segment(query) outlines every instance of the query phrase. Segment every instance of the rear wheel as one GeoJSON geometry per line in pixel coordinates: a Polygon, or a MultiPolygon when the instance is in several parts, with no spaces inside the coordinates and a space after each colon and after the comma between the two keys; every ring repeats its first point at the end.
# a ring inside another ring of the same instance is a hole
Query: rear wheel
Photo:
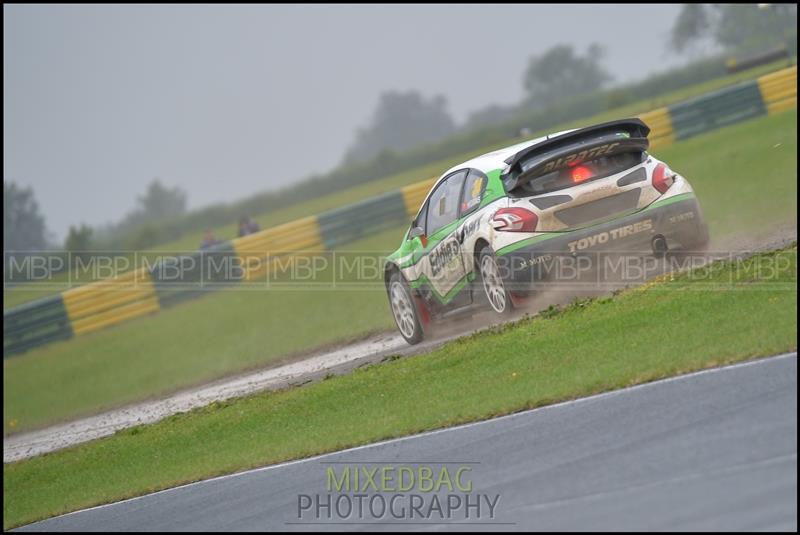
{"type": "Polygon", "coordinates": [[[400,273],[395,272],[390,278],[387,290],[389,298],[391,310],[397,327],[401,334],[408,343],[412,345],[419,343],[423,338],[423,333],[420,315],[407,284],[405,280],[400,273]]]}
{"type": "Polygon", "coordinates": [[[501,275],[494,252],[487,244],[480,252],[479,257],[479,270],[484,293],[487,300],[492,309],[499,314],[504,315],[508,315],[512,312],[513,304],[511,298],[501,275]]]}

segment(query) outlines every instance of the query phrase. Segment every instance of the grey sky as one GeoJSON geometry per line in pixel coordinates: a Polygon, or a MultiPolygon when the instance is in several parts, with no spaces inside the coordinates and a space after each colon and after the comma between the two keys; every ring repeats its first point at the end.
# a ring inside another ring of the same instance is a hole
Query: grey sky
{"type": "Polygon", "coordinates": [[[666,54],[667,35],[679,10],[679,5],[354,5],[44,6],[4,5],[4,178],[33,186],[49,227],[61,239],[70,223],[98,224],[119,219],[154,176],[188,191],[190,207],[238,199],[257,191],[276,188],[314,172],[323,172],[337,163],[357,127],[368,122],[382,89],[418,89],[426,95],[444,93],[455,118],[461,122],[469,112],[491,103],[510,104],[522,96],[521,77],[529,56],[558,43],[571,43],[583,50],[591,41],[601,42],[608,50],[607,65],[620,81],[636,79],[681,61],[666,54]]]}

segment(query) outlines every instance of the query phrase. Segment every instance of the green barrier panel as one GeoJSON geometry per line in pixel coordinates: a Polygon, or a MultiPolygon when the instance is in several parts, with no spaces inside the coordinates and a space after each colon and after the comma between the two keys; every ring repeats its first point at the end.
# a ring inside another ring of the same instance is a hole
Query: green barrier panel
{"type": "Polygon", "coordinates": [[[29,350],[55,342],[69,339],[72,337],[70,331],[61,329],[53,331],[49,333],[44,333],[39,335],[34,338],[22,339],[14,343],[8,345],[4,345],[4,358],[10,358],[21,354],[29,350]]]}
{"type": "Polygon", "coordinates": [[[48,324],[59,323],[63,322],[64,311],[59,307],[55,307],[35,314],[33,313],[20,317],[20,321],[5,321],[4,330],[4,338],[8,338],[20,336],[24,336],[28,333],[47,328],[48,324]]]}
{"type": "Polygon", "coordinates": [[[30,349],[55,341],[71,338],[73,334],[63,301],[62,296],[59,294],[19,306],[4,313],[3,329],[4,333],[4,358],[21,353],[30,349]]]}
{"type": "Polygon", "coordinates": [[[750,81],[668,107],[676,140],[686,139],[695,135],[754,117],[765,114],[766,108],[761,96],[757,81],[750,81]]]}
{"type": "Polygon", "coordinates": [[[393,191],[374,198],[369,199],[338,209],[324,213],[318,216],[319,225],[324,244],[327,249],[356,240],[367,235],[389,228],[397,223],[408,219],[404,199],[401,191],[393,191]]]}
{"type": "Polygon", "coordinates": [[[165,259],[155,264],[150,271],[154,286],[161,306],[169,306],[204,295],[210,291],[241,282],[244,273],[242,269],[240,258],[236,255],[232,242],[225,241],[208,249],[191,254],[165,259]]]}

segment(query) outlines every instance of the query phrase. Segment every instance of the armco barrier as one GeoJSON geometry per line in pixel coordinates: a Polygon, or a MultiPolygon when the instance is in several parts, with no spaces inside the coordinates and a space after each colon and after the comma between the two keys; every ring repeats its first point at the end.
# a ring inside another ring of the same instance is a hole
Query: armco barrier
{"type": "MultiPolygon", "coordinates": [[[[241,280],[256,280],[279,262],[289,261],[306,251],[319,251],[332,248],[409,220],[414,215],[436,179],[428,179],[401,189],[315,216],[307,217],[226,242],[208,250],[183,256],[176,260],[158,263],[150,269],[141,268],[112,279],[89,284],[4,312],[4,356],[13,355],[44,344],[92,332],[204,294],[208,290],[241,280]],[[241,269],[241,277],[217,273],[208,267],[221,258],[236,259],[241,269]],[[179,281],[172,275],[181,272],[179,281]]],[[[706,131],[767,113],[775,113],[797,107],[797,67],[792,67],[690,100],[642,114],[640,118],[651,127],[651,148],[659,148],[706,131]]]]}
{"type": "Polygon", "coordinates": [[[669,108],[664,107],[641,115],[638,117],[649,126],[651,130],[649,136],[651,150],[659,147],[671,144],[674,140],[674,133],[672,123],[672,119],[669,112],[669,108]]]}
{"type": "Polygon", "coordinates": [[[671,106],[669,111],[676,140],[682,140],[721,127],[766,113],[766,106],[761,94],[757,81],[748,81],[722,90],[671,106]]]}
{"type": "Polygon", "coordinates": [[[766,103],[769,115],[796,107],[797,103],[797,66],[779,71],[763,76],[758,79],[759,88],[764,102],[766,103]]]}
{"type": "Polygon", "coordinates": [[[327,249],[359,239],[366,235],[382,231],[406,219],[407,211],[403,196],[401,191],[394,191],[322,214],[317,218],[324,245],[327,249]]]}
{"type": "Polygon", "coordinates": [[[245,271],[244,280],[253,280],[263,275],[270,265],[268,257],[270,252],[283,253],[294,251],[310,251],[324,249],[317,215],[295,221],[287,223],[253,234],[232,240],[233,249],[242,262],[245,271]]]}
{"type": "Polygon", "coordinates": [[[78,336],[146,314],[159,310],[160,306],[149,270],[145,268],[139,268],[110,279],[98,281],[65,291],[62,295],[64,304],[74,335],[78,336]]]}
{"type": "Polygon", "coordinates": [[[430,179],[414,184],[405,187],[401,189],[406,210],[406,215],[409,217],[415,217],[425,197],[435,182],[437,177],[435,177],[430,179]]]}
{"type": "Polygon", "coordinates": [[[235,265],[230,260],[237,257],[232,241],[224,241],[206,250],[167,259],[163,259],[155,264],[149,271],[149,276],[152,281],[159,303],[161,307],[170,306],[201,295],[210,289],[216,288],[237,281],[228,270],[229,266],[235,265]]]}
{"type": "Polygon", "coordinates": [[[24,304],[4,312],[3,330],[4,348],[4,355],[19,353],[31,348],[49,343],[54,341],[67,339],[73,336],[72,328],[64,304],[62,295],[58,294],[41,299],[31,303],[24,304]]]}

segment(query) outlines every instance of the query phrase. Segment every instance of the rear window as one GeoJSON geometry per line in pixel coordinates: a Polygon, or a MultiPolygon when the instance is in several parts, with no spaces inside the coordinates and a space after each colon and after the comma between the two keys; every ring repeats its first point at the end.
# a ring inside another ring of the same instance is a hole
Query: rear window
{"type": "Polygon", "coordinates": [[[626,170],[644,161],[647,155],[643,152],[627,152],[609,156],[602,156],[593,160],[545,174],[521,185],[510,193],[514,196],[527,196],[543,194],[571,187],[609,176],[626,170]]]}

